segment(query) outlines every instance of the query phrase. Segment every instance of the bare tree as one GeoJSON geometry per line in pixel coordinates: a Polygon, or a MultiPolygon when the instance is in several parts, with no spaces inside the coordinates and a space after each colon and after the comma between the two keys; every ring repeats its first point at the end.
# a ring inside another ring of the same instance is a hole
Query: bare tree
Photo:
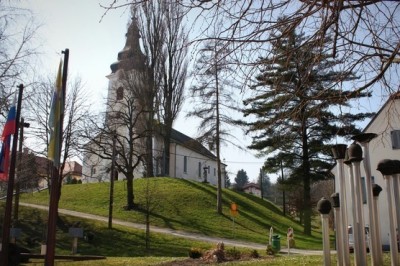
{"type": "Polygon", "coordinates": [[[188,64],[185,58],[187,54],[187,41],[188,37],[183,24],[183,18],[184,12],[180,6],[173,1],[160,1],[164,3],[164,18],[165,36],[163,48],[163,60],[161,63],[161,82],[158,93],[158,101],[162,109],[158,110],[160,114],[163,127],[162,134],[164,141],[164,152],[165,156],[164,167],[164,175],[169,176],[170,146],[171,132],[174,121],[175,121],[182,106],[184,98],[184,91],[188,64]]]}
{"type": "MultiPolygon", "coordinates": [[[[220,40],[235,44],[234,52],[241,66],[253,61],[259,51],[265,54],[268,49],[267,43],[273,40],[271,33],[282,25],[286,26],[289,32],[295,29],[306,33],[310,39],[305,44],[311,43],[323,45],[326,37],[333,35],[334,40],[331,45],[331,56],[340,59],[346,59],[343,63],[341,71],[356,72],[362,76],[354,86],[354,94],[367,89],[379,82],[382,90],[390,93],[399,89],[399,85],[396,81],[399,77],[399,70],[395,63],[399,63],[400,51],[400,1],[356,0],[324,1],[300,0],[295,1],[291,0],[244,1],[181,0],[180,3],[186,7],[197,10],[197,21],[205,27],[200,32],[198,40],[208,39],[207,28],[220,19],[224,20],[223,35],[218,36],[220,40]],[[283,15],[286,19],[280,20],[283,15]]],[[[128,5],[136,5],[147,1],[143,0],[134,0],[128,1],[114,0],[106,7],[110,10],[128,5]]]]}
{"type": "Polygon", "coordinates": [[[146,109],[141,103],[142,99],[140,95],[145,88],[141,82],[146,78],[146,72],[137,72],[133,73],[128,71],[126,72],[120,72],[119,84],[114,84],[119,88],[110,90],[117,92],[108,96],[107,107],[107,111],[101,115],[91,117],[91,121],[86,126],[85,131],[81,137],[88,142],[82,146],[83,151],[86,155],[84,161],[93,167],[98,162],[103,161],[107,162],[102,165],[105,169],[101,169],[108,174],[111,168],[113,139],[115,136],[116,144],[115,170],[124,175],[127,181],[127,204],[125,209],[130,210],[135,208],[133,185],[134,174],[139,175],[146,171],[147,164],[142,168],[147,151],[146,149],[147,133],[143,127],[147,122],[147,118],[149,114],[146,109]]]}
{"type": "MultiPolygon", "coordinates": [[[[84,85],[79,77],[78,77],[68,83],[66,100],[65,105],[64,131],[63,132],[60,174],[61,179],[64,178],[63,171],[66,161],[76,158],[80,156],[79,149],[81,143],[79,138],[82,127],[86,122],[88,110],[90,105],[87,100],[88,97],[83,89],[84,85]]],[[[34,92],[26,101],[27,105],[25,117],[27,122],[31,123],[31,128],[26,131],[26,136],[32,140],[32,150],[37,154],[47,158],[49,139],[49,130],[48,123],[51,100],[54,88],[54,77],[40,77],[41,81],[32,84],[32,89],[34,92]]],[[[51,170],[51,166],[49,163],[47,173],[47,180],[49,181],[51,170]]]]}
{"type": "Polygon", "coordinates": [[[137,20],[139,31],[141,34],[143,48],[145,56],[145,69],[146,75],[143,76],[143,85],[146,89],[143,92],[142,97],[136,99],[141,102],[141,106],[145,109],[148,114],[147,120],[144,125],[147,133],[146,142],[146,154],[145,158],[147,173],[146,171],[146,176],[154,176],[153,169],[153,137],[154,133],[155,105],[158,87],[161,82],[161,64],[163,56],[163,41],[165,37],[165,28],[163,24],[162,13],[158,1],[148,1],[132,9],[132,15],[137,20]]]}
{"type": "Polygon", "coordinates": [[[27,75],[30,69],[31,64],[30,60],[39,53],[33,42],[38,26],[34,21],[32,14],[28,10],[17,8],[12,6],[11,1],[0,1],[0,79],[0,114],[7,114],[8,104],[11,100],[11,96],[15,90],[14,87],[19,83],[26,83],[24,79],[27,75]]]}

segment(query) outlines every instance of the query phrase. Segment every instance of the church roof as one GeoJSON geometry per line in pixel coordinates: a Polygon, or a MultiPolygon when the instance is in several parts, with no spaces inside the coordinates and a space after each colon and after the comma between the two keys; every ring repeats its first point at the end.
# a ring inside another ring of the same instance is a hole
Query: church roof
{"type": "Polygon", "coordinates": [[[171,142],[179,144],[187,148],[205,156],[214,160],[216,159],[216,156],[210,151],[206,148],[198,141],[174,129],[172,129],[171,134],[171,142]]]}
{"type": "Polygon", "coordinates": [[[115,73],[117,70],[122,69],[126,71],[134,69],[139,70],[143,70],[145,66],[145,56],[142,52],[140,48],[140,41],[139,43],[140,35],[139,30],[137,25],[137,21],[134,17],[127,31],[126,36],[126,42],[124,48],[118,54],[118,61],[110,65],[112,73],[115,73]]]}

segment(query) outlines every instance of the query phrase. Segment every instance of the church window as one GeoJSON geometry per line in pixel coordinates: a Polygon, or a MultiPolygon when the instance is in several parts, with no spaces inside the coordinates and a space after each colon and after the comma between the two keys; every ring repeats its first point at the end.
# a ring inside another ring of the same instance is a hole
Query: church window
{"type": "Polygon", "coordinates": [[[395,130],[391,131],[392,148],[395,149],[400,149],[400,130],[395,130]]]}
{"type": "Polygon", "coordinates": [[[187,160],[188,160],[187,156],[184,156],[184,173],[187,173],[187,160]]]}
{"type": "Polygon", "coordinates": [[[122,100],[124,95],[124,92],[123,87],[119,87],[117,90],[117,95],[116,99],[118,100],[122,100]]]}

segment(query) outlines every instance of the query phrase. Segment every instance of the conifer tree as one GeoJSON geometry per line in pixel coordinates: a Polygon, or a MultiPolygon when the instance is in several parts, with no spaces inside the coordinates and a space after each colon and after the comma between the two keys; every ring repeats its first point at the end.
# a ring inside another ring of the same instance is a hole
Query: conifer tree
{"type": "Polygon", "coordinates": [[[304,34],[298,34],[290,28],[281,28],[276,32],[271,45],[271,52],[268,56],[259,59],[256,63],[260,70],[255,83],[251,88],[253,95],[244,101],[245,107],[243,111],[245,117],[253,117],[252,121],[243,122],[247,127],[248,133],[253,133],[253,140],[249,148],[256,150],[261,154],[269,157],[265,164],[265,170],[278,173],[281,167],[280,162],[289,174],[286,181],[293,185],[299,185],[303,189],[302,216],[304,224],[304,233],[310,235],[311,231],[312,201],[310,189],[312,182],[326,178],[333,162],[330,152],[329,143],[337,136],[344,137],[359,133],[359,129],[353,123],[371,116],[371,113],[352,114],[342,110],[349,106],[351,100],[371,96],[367,93],[355,94],[336,85],[338,79],[350,81],[357,78],[354,73],[340,71],[340,60],[330,57],[328,47],[321,51],[321,45],[310,42],[304,34]]]}
{"type": "Polygon", "coordinates": [[[197,117],[201,120],[199,128],[200,134],[198,138],[200,142],[208,142],[210,150],[215,150],[217,159],[217,212],[222,215],[222,189],[221,150],[221,143],[228,140],[230,135],[227,129],[228,125],[233,123],[233,119],[227,114],[227,110],[234,111],[234,101],[232,97],[232,85],[231,80],[232,70],[230,69],[227,57],[229,50],[222,42],[211,40],[206,43],[200,51],[198,60],[195,65],[195,84],[190,88],[194,104],[193,109],[187,116],[197,117]]]}

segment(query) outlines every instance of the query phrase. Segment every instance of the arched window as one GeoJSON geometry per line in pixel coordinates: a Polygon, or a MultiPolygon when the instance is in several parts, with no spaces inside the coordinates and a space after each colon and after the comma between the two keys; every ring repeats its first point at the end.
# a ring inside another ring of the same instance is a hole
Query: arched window
{"type": "Polygon", "coordinates": [[[122,94],[124,94],[123,87],[119,87],[117,90],[117,93],[116,100],[122,100],[124,95],[122,94]]]}

